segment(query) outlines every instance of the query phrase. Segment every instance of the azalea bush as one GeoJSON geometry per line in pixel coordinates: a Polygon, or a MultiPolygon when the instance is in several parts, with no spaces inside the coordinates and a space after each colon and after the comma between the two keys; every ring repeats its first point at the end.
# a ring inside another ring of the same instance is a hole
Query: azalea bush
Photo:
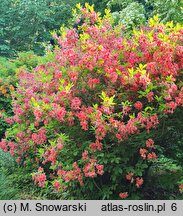
{"type": "MultiPolygon", "coordinates": [[[[183,105],[182,71],[183,65],[183,27],[178,24],[174,26],[172,22],[165,24],[159,23],[158,16],[150,20],[149,25],[133,31],[130,37],[126,36],[124,28],[120,24],[115,27],[111,13],[107,10],[102,18],[88,3],[84,9],[78,4],[73,13],[77,28],[66,29],[62,27],[59,35],[53,35],[58,44],[54,51],[47,54],[46,61],[31,71],[20,70],[18,74],[19,84],[13,95],[13,108],[14,116],[6,120],[12,125],[6,132],[6,138],[0,142],[0,146],[5,152],[9,151],[16,159],[18,163],[32,169],[32,180],[46,191],[51,189],[57,194],[61,194],[62,198],[93,199],[104,199],[135,198],[134,194],[141,190],[147,181],[147,174],[149,167],[157,161],[161,143],[157,145],[156,129],[163,119],[173,114],[175,110],[183,105]]],[[[181,182],[181,178],[176,180],[181,182]]]]}

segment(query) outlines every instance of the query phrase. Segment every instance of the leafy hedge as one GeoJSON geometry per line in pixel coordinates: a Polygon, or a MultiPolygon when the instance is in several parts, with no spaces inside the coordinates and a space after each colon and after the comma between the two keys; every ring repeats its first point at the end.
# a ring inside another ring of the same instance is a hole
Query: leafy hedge
{"type": "Polygon", "coordinates": [[[13,115],[12,108],[12,101],[11,94],[14,90],[16,87],[18,81],[17,76],[19,72],[19,70],[26,70],[30,71],[40,63],[37,62],[39,62],[41,58],[43,59],[44,57],[39,57],[32,52],[21,52],[23,53],[19,53],[16,59],[7,59],[3,57],[0,57],[0,137],[1,139],[4,135],[5,131],[8,126],[8,124],[5,119],[13,115]]]}

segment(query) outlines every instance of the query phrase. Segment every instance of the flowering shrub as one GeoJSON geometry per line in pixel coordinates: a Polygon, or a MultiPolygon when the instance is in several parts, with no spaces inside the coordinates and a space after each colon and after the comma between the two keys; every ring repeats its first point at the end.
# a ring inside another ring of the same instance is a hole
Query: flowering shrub
{"type": "Polygon", "coordinates": [[[35,183],[42,187],[52,186],[56,193],[69,194],[69,198],[74,197],[95,199],[126,198],[145,184],[144,174],[148,166],[156,161],[158,150],[155,140],[151,133],[157,126],[163,117],[174,112],[176,108],[183,105],[183,88],[181,84],[183,63],[183,29],[178,23],[175,27],[171,22],[164,25],[158,22],[157,16],[150,20],[149,25],[133,32],[131,38],[126,38],[121,25],[113,26],[111,14],[106,10],[106,15],[102,18],[94,11],[92,6],[86,4],[86,8],[82,8],[78,4],[74,14],[78,27],[71,29],[61,28],[61,36],[54,35],[59,45],[51,55],[51,60],[35,68],[31,73],[24,70],[19,72],[19,85],[13,95],[13,108],[14,116],[8,120],[12,127],[6,133],[6,139],[1,140],[0,147],[5,151],[10,151],[12,155],[17,157],[17,162],[33,168],[32,177],[35,183]]]}
{"type": "Polygon", "coordinates": [[[44,58],[45,57],[39,57],[33,54],[33,52],[21,52],[23,53],[18,53],[18,57],[15,59],[8,59],[1,57],[0,60],[0,137],[1,139],[4,135],[5,130],[8,126],[7,122],[12,122],[6,118],[10,116],[14,113],[12,113],[11,98],[11,92],[13,92],[15,87],[16,87],[17,79],[16,72],[17,74],[19,70],[27,70],[31,71],[31,69],[38,65],[38,59],[40,60],[44,58]]]}

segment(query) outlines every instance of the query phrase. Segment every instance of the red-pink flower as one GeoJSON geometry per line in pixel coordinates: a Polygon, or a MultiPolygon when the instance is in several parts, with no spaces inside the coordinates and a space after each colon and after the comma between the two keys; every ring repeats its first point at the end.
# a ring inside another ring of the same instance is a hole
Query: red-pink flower
{"type": "Polygon", "coordinates": [[[146,159],[147,155],[146,155],[148,151],[146,150],[148,149],[140,148],[140,154],[143,159],[146,159]]]}
{"type": "Polygon", "coordinates": [[[153,153],[149,153],[147,157],[149,159],[156,160],[157,158],[157,156],[155,152],[151,152],[153,153]]]}
{"type": "Polygon", "coordinates": [[[138,188],[142,185],[144,181],[143,178],[141,178],[137,177],[136,180],[136,187],[138,188]]]}
{"type": "Polygon", "coordinates": [[[41,167],[39,167],[38,170],[38,172],[43,172],[45,170],[41,167]]]}
{"type": "Polygon", "coordinates": [[[89,163],[85,164],[83,171],[86,177],[88,177],[93,178],[97,176],[95,171],[94,166],[92,163],[89,163]]]}
{"type": "Polygon", "coordinates": [[[55,70],[55,74],[54,74],[56,79],[58,79],[62,78],[62,72],[57,70],[56,72],[55,70]]]}
{"type": "Polygon", "coordinates": [[[10,118],[6,118],[5,121],[5,122],[9,124],[13,124],[14,121],[10,118]]]}
{"type": "Polygon", "coordinates": [[[0,148],[5,152],[9,151],[8,150],[7,145],[7,141],[4,139],[2,139],[0,143],[0,148]]]}
{"type": "Polygon", "coordinates": [[[95,166],[97,170],[97,172],[99,175],[103,175],[104,171],[104,166],[102,165],[96,164],[96,166],[95,166]]]}
{"type": "Polygon", "coordinates": [[[72,99],[71,102],[71,108],[75,110],[79,110],[81,105],[81,100],[77,97],[76,97],[72,99]]]}
{"type": "Polygon", "coordinates": [[[78,78],[78,72],[73,72],[72,70],[69,75],[70,78],[72,82],[76,82],[78,78]]]}
{"type": "Polygon", "coordinates": [[[21,159],[21,157],[18,157],[16,161],[17,161],[18,165],[20,163],[21,159]]]}
{"type": "Polygon", "coordinates": [[[38,174],[37,179],[38,183],[40,187],[43,187],[45,185],[46,181],[46,175],[43,173],[39,175],[38,174]]]}
{"type": "Polygon", "coordinates": [[[138,110],[142,110],[143,106],[141,102],[139,101],[137,101],[134,105],[134,107],[138,110]]]}
{"type": "Polygon", "coordinates": [[[154,97],[154,93],[153,92],[149,92],[147,95],[148,102],[152,102],[154,100],[153,95],[154,97]]]}
{"type": "Polygon", "coordinates": [[[39,186],[42,187],[45,185],[46,181],[46,175],[43,173],[39,174],[35,174],[32,176],[32,180],[33,178],[35,185],[37,182],[39,186]]]}
{"type": "Polygon", "coordinates": [[[124,199],[128,197],[128,192],[121,192],[120,194],[119,192],[119,197],[122,199],[124,199]]]}
{"type": "Polygon", "coordinates": [[[85,150],[82,154],[82,158],[83,160],[87,160],[88,158],[88,151],[85,150]]]}
{"type": "Polygon", "coordinates": [[[170,107],[170,112],[173,113],[173,112],[177,107],[177,103],[176,103],[172,101],[170,102],[165,104],[169,109],[170,107]]]}
{"type": "Polygon", "coordinates": [[[154,142],[150,137],[146,142],[146,147],[149,148],[154,148],[154,142]]]}
{"type": "Polygon", "coordinates": [[[130,172],[126,175],[126,179],[130,181],[131,181],[134,174],[131,172],[130,172]]]}
{"type": "Polygon", "coordinates": [[[57,175],[60,176],[67,174],[66,173],[66,171],[64,170],[59,169],[57,172],[57,175]]]}
{"type": "Polygon", "coordinates": [[[93,78],[93,79],[90,77],[89,76],[88,83],[89,87],[91,88],[95,88],[96,85],[100,83],[100,79],[98,78],[93,78]]]}
{"type": "Polygon", "coordinates": [[[56,111],[58,120],[63,121],[64,121],[64,118],[66,114],[66,111],[64,107],[61,107],[56,111]]]}
{"type": "Polygon", "coordinates": [[[39,133],[33,133],[31,137],[33,142],[37,144],[41,144],[46,142],[47,139],[46,134],[46,130],[43,128],[42,128],[37,132],[39,133]]]}
{"type": "Polygon", "coordinates": [[[34,113],[35,117],[38,119],[44,114],[39,110],[35,110],[34,113]]]}
{"type": "Polygon", "coordinates": [[[60,183],[57,181],[56,180],[53,184],[53,187],[57,189],[58,193],[60,191],[60,187],[61,187],[60,183]]]}
{"type": "Polygon", "coordinates": [[[99,139],[98,141],[97,139],[95,143],[91,143],[89,146],[91,150],[95,152],[97,150],[101,151],[103,147],[102,143],[100,141],[99,143],[99,139]]]}
{"type": "Polygon", "coordinates": [[[61,150],[64,146],[64,144],[62,143],[58,143],[56,147],[57,147],[57,149],[61,150]]]}

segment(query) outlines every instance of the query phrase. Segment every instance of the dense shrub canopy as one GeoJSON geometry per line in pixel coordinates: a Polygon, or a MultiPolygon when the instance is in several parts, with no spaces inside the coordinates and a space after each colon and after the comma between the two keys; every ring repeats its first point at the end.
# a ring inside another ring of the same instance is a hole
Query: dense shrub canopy
{"type": "Polygon", "coordinates": [[[77,28],[67,29],[61,28],[61,36],[54,35],[59,45],[53,53],[49,52],[46,63],[38,66],[30,72],[23,70],[19,72],[19,85],[13,95],[13,107],[14,117],[5,120],[13,125],[6,133],[6,139],[1,140],[0,147],[5,151],[10,151],[12,155],[17,157],[17,161],[25,166],[34,165],[32,179],[42,187],[48,187],[51,183],[54,189],[59,192],[67,191],[75,197],[107,199],[120,197],[125,198],[143,185],[144,181],[143,176],[147,167],[157,159],[158,148],[150,132],[155,129],[163,117],[174,112],[176,108],[183,105],[182,69],[183,65],[183,28],[178,23],[175,27],[171,22],[164,25],[158,22],[158,16],[150,20],[149,25],[134,31],[130,37],[125,36],[124,30],[121,25],[114,26],[111,14],[106,10],[106,15],[102,18],[87,4],[85,9],[77,5],[74,15],[76,20],[77,28]],[[79,184],[82,190],[75,191],[79,184]]]}

